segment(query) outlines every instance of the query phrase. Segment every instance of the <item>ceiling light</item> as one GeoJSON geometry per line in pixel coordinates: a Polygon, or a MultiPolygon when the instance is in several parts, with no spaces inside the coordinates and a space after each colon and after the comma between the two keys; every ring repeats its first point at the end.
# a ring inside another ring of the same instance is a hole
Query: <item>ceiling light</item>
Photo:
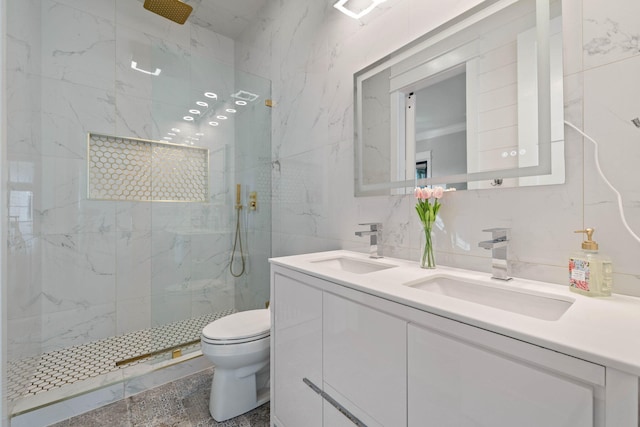
{"type": "Polygon", "coordinates": [[[231,108],[229,108],[225,110],[226,112],[231,113],[236,113],[236,110],[231,108]]]}
{"type": "Polygon", "coordinates": [[[207,103],[203,101],[198,101],[195,103],[199,106],[206,107],[208,107],[208,103],[207,103]]]}
{"type": "Polygon", "coordinates": [[[368,7],[363,9],[357,13],[353,11],[348,9],[344,6],[349,0],[338,0],[334,5],[334,7],[343,13],[350,17],[355,19],[359,19],[371,12],[377,5],[384,2],[386,0],[368,0],[371,2],[368,7]]]}
{"type": "Polygon", "coordinates": [[[195,119],[191,116],[185,116],[182,118],[186,121],[192,121],[195,119]]]}
{"type": "Polygon", "coordinates": [[[206,97],[214,99],[217,99],[217,94],[216,94],[212,92],[205,92],[204,95],[206,97]]]}
{"type": "Polygon", "coordinates": [[[242,100],[238,100],[234,102],[236,103],[234,104],[241,106],[247,105],[247,102],[242,100]]]}
{"type": "Polygon", "coordinates": [[[214,121],[210,121],[209,124],[209,125],[214,126],[218,126],[219,124],[219,123],[214,121]]]}
{"type": "Polygon", "coordinates": [[[199,114],[201,113],[200,110],[195,109],[191,109],[190,108],[189,113],[194,114],[200,115],[199,114]]]}
{"type": "Polygon", "coordinates": [[[138,69],[137,62],[133,60],[131,62],[131,68],[142,73],[154,76],[159,76],[161,72],[161,68],[156,68],[155,71],[149,71],[139,68],[138,69]]]}
{"type": "Polygon", "coordinates": [[[204,136],[204,133],[196,133],[196,136],[204,136]]]}
{"type": "Polygon", "coordinates": [[[176,133],[170,132],[168,132],[167,135],[172,136],[176,136],[176,133]]]}
{"type": "Polygon", "coordinates": [[[174,132],[179,132],[177,133],[181,132],[181,130],[177,128],[172,128],[171,130],[174,132]]]}
{"type": "Polygon", "coordinates": [[[247,91],[241,90],[240,90],[236,93],[230,96],[244,101],[249,101],[251,102],[256,100],[259,96],[259,95],[247,91]]]}
{"type": "Polygon", "coordinates": [[[215,117],[221,120],[226,120],[227,118],[228,117],[223,115],[219,115],[215,117]]]}
{"type": "Polygon", "coordinates": [[[163,139],[168,140],[172,140],[172,138],[170,137],[163,137],[163,139]]]}

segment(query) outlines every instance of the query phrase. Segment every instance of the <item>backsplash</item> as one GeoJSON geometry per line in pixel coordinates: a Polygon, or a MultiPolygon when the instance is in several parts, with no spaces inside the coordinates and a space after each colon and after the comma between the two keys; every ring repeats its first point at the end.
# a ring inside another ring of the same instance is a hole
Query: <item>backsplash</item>
{"type": "MultiPolygon", "coordinates": [[[[382,222],[384,249],[386,255],[417,260],[420,228],[412,196],[354,198],[353,181],[353,73],[480,2],[473,0],[448,1],[446,8],[419,0],[389,0],[358,22],[335,11],[330,3],[311,0],[287,0],[271,3],[263,13],[262,23],[236,42],[236,66],[273,79],[274,105],[272,120],[273,160],[273,256],[341,248],[366,252],[369,241],[354,236],[359,222],[382,222]]],[[[580,245],[581,237],[572,231],[593,226],[601,251],[612,257],[614,266],[614,291],[640,296],[640,244],[623,229],[614,196],[594,170],[593,145],[566,126],[565,131],[566,184],[514,189],[473,190],[452,194],[440,212],[443,226],[435,232],[437,264],[486,271],[490,270],[490,252],[478,247],[478,242],[486,237],[481,229],[493,227],[512,227],[511,258],[514,262],[514,276],[566,284],[568,255],[580,245]]],[[[600,142],[600,163],[609,180],[622,191],[626,216],[632,228],[640,234],[640,189],[637,185],[640,156],[640,131],[630,121],[640,115],[636,101],[640,96],[636,77],[640,71],[640,50],[634,42],[640,35],[640,3],[634,0],[603,3],[598,0],[564,0],[563,6],[565,118],[600,142]]]]}

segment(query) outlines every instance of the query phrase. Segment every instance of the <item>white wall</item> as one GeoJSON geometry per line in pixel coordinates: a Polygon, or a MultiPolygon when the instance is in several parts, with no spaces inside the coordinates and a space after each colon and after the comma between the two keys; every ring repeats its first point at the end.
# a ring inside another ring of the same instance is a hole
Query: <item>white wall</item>
{"type": "MultiPolygon", "coordinates": [[[[240,67],[272,78],[275,103],[273,114],[274,205],[273,216],[273,256],[341,248],[366,251],[367,241],[353,237],[359,222],[378,221],[385,223],[384,248],[386,255],[418,259],[419,227],[412,196],[353,198],[353,73],[479,2],[470,0],[446,2],[417,0],[389,0],[360,22],[344,16],[331,7],[331,1],[285,0],[271,3],[257,26],[236,45],[236,60],[240,67]]],[[[481,229],[500,226],[512,227],[511,258],[514,262],[514,275],[566,284],[568,254],[579,247],[582,238],[572,231],[591,226],[602,251],[612,256],[615,270],[614,287],[619,292],[640,295],[640,243],[632,239],[622,228],[612,196],[593,172],[593,147],[574,132],[566,130],[566,183],[562,185],[514,189],[475,190],[446,195],[441,212],[444,228],[436,232],[437,260],[442,264],[489,272],[490,254],[476,244],[488,237],[481,229]]],[[[635,0],[619,0],[604,3],[599,0],[564,0],[563,7],[565,58],[564,73],[565,117],[601,140],[601,163],[613,182],[624,190],[626,214],[635,230],[640,231],[640,195],[639,186],[640,132],[628,121],[638,115],[640,53],[633,39],[640,34],[640,3],[635,0]]]]}

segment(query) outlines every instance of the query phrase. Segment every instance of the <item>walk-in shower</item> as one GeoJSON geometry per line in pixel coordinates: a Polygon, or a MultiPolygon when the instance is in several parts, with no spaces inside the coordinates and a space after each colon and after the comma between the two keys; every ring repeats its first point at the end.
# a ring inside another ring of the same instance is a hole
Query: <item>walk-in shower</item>
{"type": "Polygon", "coordinates": [[[236,70],[234,41],[198,25],[178,25],[143,10],[139,2],[84,2],[20,0],[7,2],[7,150],[9,221],[8,327],[8,395],[10,410],[21,412],[87,390],[129,378],[185,358],[198,351],[201,328],[216,318],[237,311],[263,307],[269,296],[271,164],[269,80],[236,70]],[[229,269],[236,222],[236,183],[242,184],[241,203],[247,205],[252,192],[262,201],[257,210],[242,209],[242,241],[247,273],[235,279],[229,269]]]}

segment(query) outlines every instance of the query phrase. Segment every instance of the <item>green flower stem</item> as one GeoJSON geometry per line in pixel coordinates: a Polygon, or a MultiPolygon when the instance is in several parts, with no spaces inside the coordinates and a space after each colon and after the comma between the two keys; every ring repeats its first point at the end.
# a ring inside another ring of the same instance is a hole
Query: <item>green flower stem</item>
{"type": "Polygon", "coordinates": [[[429,222],[427,223],[423,223],[423,225],[425,236],[425,244],[422,250],[422,255],[420,265],[420,267],[425,268],[432,269],[436,268],[435,259],[433,251],[432,234],[431,234],[433,222],[429,222]]]}

